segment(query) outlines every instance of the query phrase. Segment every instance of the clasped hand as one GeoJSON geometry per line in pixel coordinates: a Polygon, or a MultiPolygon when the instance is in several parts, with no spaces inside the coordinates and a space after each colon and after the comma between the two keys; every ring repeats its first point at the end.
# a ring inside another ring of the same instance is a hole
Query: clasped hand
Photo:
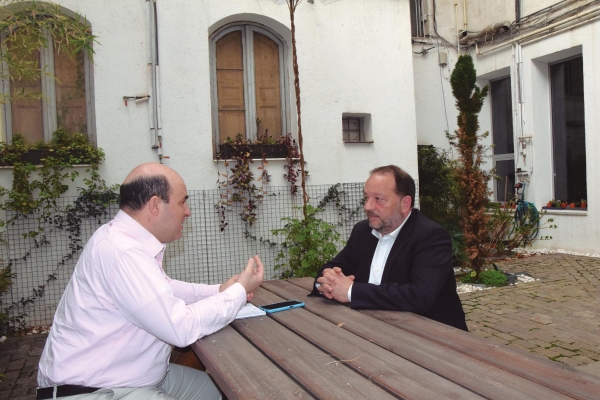
{"type": "Polygon", "coordinates": [[[253,291],[260,286],[264,278],[264,268],[262,262],[256,254],[254,257],[249,259],[246,268],[239,274],[234,275],[227,281],[220,285],[219,291],[221,292],[237,282],[241,284],[246,289],[247,295],[247,301],[251,301],[253,298],[253,291]]]}
{"type": "Polygon", "coordinates": [[[345,276],[342,272],[341,268],[337,267],[332,268],[327,268],[323,270],[323,275],[316,280],[321,285],[316,289],[329,299],[333,299],[342,302],[348,302],[348,291],[351,285],[353,284],[355,277],[354,275],[345,276]]]}

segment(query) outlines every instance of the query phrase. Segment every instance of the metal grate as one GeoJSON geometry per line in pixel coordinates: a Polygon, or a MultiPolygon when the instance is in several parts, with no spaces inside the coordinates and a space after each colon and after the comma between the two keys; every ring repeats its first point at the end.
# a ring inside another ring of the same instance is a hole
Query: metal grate
{"type": "MultiPolygon", "coordinates": [[[[228,225],[224,232],[220,232],[219,217],[214,207],[219,197],[219,190],[189,192],[189,204],[192,214],[184,226],[184,233],[181,239],[168,245],[163,262],[167,274],[174,279],[207,284],[221,283],[244,268],[249,257],[257,253],[265,263],[266,279],[272,279],[276,274],[273,268],[280,247],[269,243],[278,243],[282,240],[271,234],[271,230],[283,227],[282,217],[301,217],[301,210],[293,207],[301,206],[301,198],[290,194],[289,186],[267,187],[268,192],[259,206],[257,220],[251,228],[238,217],[240,210],[235,204],[226,215],[228,225]]],[[[18,220],[17,224],[7,227],[6,236],[8,246],[0,248],[0,257],[6,261],[13,260],[11,267],[16,276],[9,292],[0,297],[0,307],[5,308],[14,303],[18,304],[10,310],[9,318],[23,318],[23,323],[28,326],[49,325],[65,288],[72,274],[80,251],[71,258],[63,259],[64,255],[70,253],[68,233],[48,224],[44,225],[44,238],[24,238],[23,234],[35,229],[37,222],[35,214],[29,218],[18,220]],[[29,297],[44,284],[44,295],[30,304],[23,305],[18,302],[29,297]],[[47,280],[51,274],[55,279],[47,280]]],[[[343,241],[347,239],[354,224],[363,218],[361,203],[363,195],[363,183],[347,183],[335,185],[314,185],[306,187],[311,198],[311,205],[318,206],[332,190],[338,190],[340,202],[336,205],[333,201],[326,204],[324,211],[318,214],[321,219],[337,225],[343,241]]],[[[86,220],[82,222],[81,246],[83,246],[99,226],[113,218],[119,210],[115,204],[109,211],[108,215],[100,220],[86,220]]],[[[63,198],[58,205],[61,209],[74,202],[75,198],[63,198]]]]}

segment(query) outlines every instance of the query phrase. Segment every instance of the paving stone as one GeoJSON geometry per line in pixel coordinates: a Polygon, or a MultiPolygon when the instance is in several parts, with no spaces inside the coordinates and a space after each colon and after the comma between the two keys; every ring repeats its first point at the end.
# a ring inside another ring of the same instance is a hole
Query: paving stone
{"type": "Polygon", "coordinates": [[[30,395],[26,395],[18,397],[12,397],[11,400],[34,400],[36,399],[36,395],[34,394],[28,394],[30,395]]]}
{"type": "Polygon", "coordinates": [[[496,336],[503,339],[509,341],[507,342],[511,342],[517,340],[518,340],[515,336],[505,333],[501,333],[503,332],[495,334],[495,336],[496,336]]]}
{"type": "Polygon", "coordinates": [[[4,373],[4,377],[0,382],[0,390],[12,389],[15,385],[17,379],[19,375],[20,371],[11,371],[4,373]]]}
{"type": "Polygon", "coordinates": [[[29,350],[31,346],[29,345],[22,345],[24,346],[19,346],[19,347],[13,354],[11,358],[11,360],[15,360],[22,359],[26,358],[29,350]]]}
{"type": "Polygon", "coordinates": [[[490,340],[496,342],[494,343],[506,345],[509,344],[509,341],[506,340],[501,338],[494,335],[492,335],[487,338],[487,340],[490,340]]]}
{"type": "MultiPolygon", "coordinates": [[[[530,342],[531,343],[536,345],[540,347],[548,348],[552,347],[552,344],[549,343],[542,340],[536,339],[531,339],[530,342]]],[[[561,346],[557,344],[557,346],[563,347],[561,346]]],[[[560,343],[559,341],[558,343],[560,343]]]]}
{"type": "Polygon", "coordinates": [[[22,369],[25,365],[26,361],[26,359],[22,358],[24,359],[20,359],[9,361],[9,362],[6,368],[6,371],[13,371],[22,369]]]}
{"type": "Polygon", "coordinates": [[[555,358],[561,356],[561,353],[553,348],[547,349],[540,347],[536,347],[536,348],[531,350],[531,351],[544,356],[548,358],[555,358]]]}
{"type": "Polygon", "coordinates": [[[561,356],[570,357],[572,357],[579,354],[573,352],[569,350],[558,347],[553,347],[551,348],[559,352],[561,356]]]}
{"type": "Polygon", "coordinates": [[[0,390],[0,399],[9,399],[11,398],[10,395],[12,391],[13,390],[0,390]]]}
{"type": "Polygon", "coordinates": [[[491,336],[491,334],[487,332],[480,330],[474,330],[472,331],[470,330],[471,333],[477,336],[485,338],[491,336]]]}
{"type": "Polygon", "coordinates": [[[574,351],[579,349],[579,347],[578,343],[572,342],[566,343],[568,342],[559,341],[555,341],[551,344],[553,344],[560,347],[574,351]]]}
{"type": "Polygon", "coordinates": [[[538,345],[534,344],[530,341],[519,339],[512,341],[511,344],[511,345],[515,344],[514,345],[522,348],[529,349],[527,350],[539,347],[538,345]]]}

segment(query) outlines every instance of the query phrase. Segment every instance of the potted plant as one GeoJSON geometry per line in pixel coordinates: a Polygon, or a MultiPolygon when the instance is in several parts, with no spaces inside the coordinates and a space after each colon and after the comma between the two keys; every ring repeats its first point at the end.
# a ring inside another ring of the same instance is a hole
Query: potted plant
{"type": "Polygon", "coordinates": [[[550,200],[549,202],[548,200],[547,207],[550,208],[551,208],[555,206],[555,200],[550,200]]]}
{"type": "Polygon", "coordinates": [[[581,199],[581,208],[587,208],[587,203],[586,199],[581,199]]]}
{"type": "Polygon", "coordinates": [[[562,208],[562,204],[561,200],[556,200],[556,205],[554,205],[558,208],[562,208]]]}
{"type": "Polygon", "coordinates": [[[571,202],[570,204],[569,202],[569,207],[571,208],[575,208],[575,202],[571,202]]]}

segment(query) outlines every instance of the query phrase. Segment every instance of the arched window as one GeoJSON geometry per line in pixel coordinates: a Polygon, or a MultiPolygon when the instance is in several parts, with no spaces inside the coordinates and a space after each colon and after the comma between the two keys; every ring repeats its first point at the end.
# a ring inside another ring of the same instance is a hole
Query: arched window
{"type": "Polygon", "coordinates": [[[82,133],[90,138],[94,138],[93,98],[91,76],[92,63],[87,52],[80,39],[85,38],[91,43],[91,29],[84,19],[61,7],[40,3],[32,6],[26,5],[21,8],[13,8],[1,22],[2,61],[1,65],[2,83],[1,93],[3,140],[10,142],[16,134],[21,134],[27,144],[51,140],[54,132],[60,128],[69,134],[82,133]],[[77,25],[77,40],[67,40],[64,34],[77,25]],[[59,25],[60,16],[70,18],[69,25],[59,25]]]}
{"type": "Polygon", "coordinates": [[[228,137],[233,139],[240,133],[243,138],[253,140],[265,135],[277,138],[289,132],[289,114],[286,99],[286,52],[283,40],[275,34],[259,26],[248,23],[224,27],[211,36],[211,53],[213,112],[213,124],[216,144],[224,143],[228,137]]]}

